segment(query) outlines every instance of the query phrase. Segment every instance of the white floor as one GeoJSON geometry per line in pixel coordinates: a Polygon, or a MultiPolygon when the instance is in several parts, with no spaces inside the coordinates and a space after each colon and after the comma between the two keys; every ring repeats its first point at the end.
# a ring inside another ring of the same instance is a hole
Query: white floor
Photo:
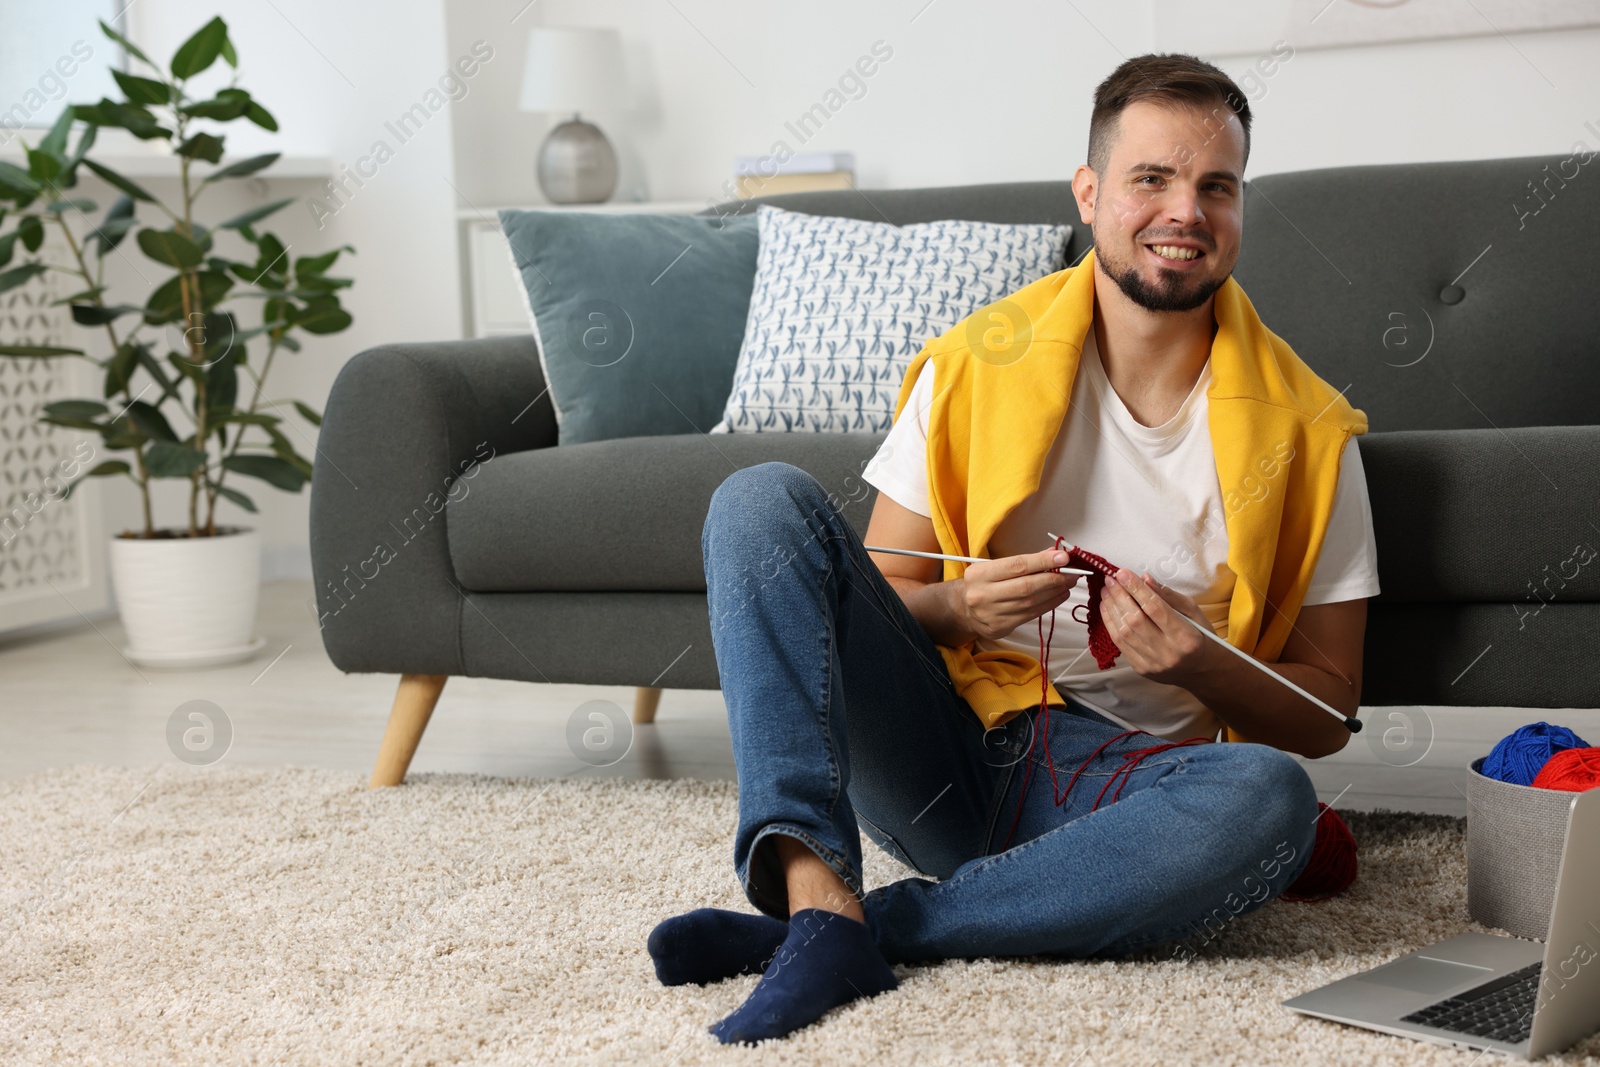
{"type": "MultiPolygon", "coordinates": [[[[394,692],[395,677],[341,674],[322,650],[316,621],[305,607],[312,591],[309,581],[265,584],[258,623],[267,647],[251,662],[184,672],[135,668],[120,655],[121,629],[113,618],[26,640],[0,638],[0,779],[84,761],[137,767],[177,759],[168,742],[168,721],[186,701],[205,700],[222,710],[233,733],[222,759],[253,766],[295,764],[369,773],[394,692]]],[[[577,759],[568,743],[568,725],[580,705],[598,698],[632,710],[631,688],[553,685],[453,677],[448,684],[412,766],[413,770],[463,772],[522,777],[579,776],[734,778],[723,700],[716,691],[666,690],[655,725],[637,727],[625,757],[598,768],[577,759]]],[[[1305,763],[1323,799],[1345,809],[1387,808],[1465,815],[1465,767],[1513,727],[1539,719],[1566,724],[1591,741],[1600,741],[1600,710],[1569,711],[1457,708],[1365,709],[1366,728],[1338,755],[1305,763]]]]}

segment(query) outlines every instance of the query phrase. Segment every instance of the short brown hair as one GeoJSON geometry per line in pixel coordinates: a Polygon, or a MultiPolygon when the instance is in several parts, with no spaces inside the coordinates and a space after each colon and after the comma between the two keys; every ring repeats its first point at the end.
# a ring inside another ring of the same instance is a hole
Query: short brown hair
{"type": "Polygon", "coordinates": [[[1193,56],[1179,53],[1159,54],[1152,53],[1128,59],[1114,70],[1096,89],[1090,125],[1087,164],[1103,179],[1123,109],[1136,101],[1147,100],[1173,105],[1183,104],[1201,106],[1223,103],[1238,117],[1244,131],[1244,155],[1247,162],[1250,149],[1251,112],[1245,96],[1231,78],[1218,68],[1193,56]]]}

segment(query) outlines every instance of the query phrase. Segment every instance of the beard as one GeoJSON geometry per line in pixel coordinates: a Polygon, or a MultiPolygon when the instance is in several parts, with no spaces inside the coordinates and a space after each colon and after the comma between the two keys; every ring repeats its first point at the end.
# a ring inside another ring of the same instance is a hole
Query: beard
{"type": "Polygon", "coordinates": [[[1098,240],[1095,247],[1097,261],[1105,272],[1128,298],[1144,309],[1155,312],[1186,312],[1201,307],[1224,285],[1231,272],[1219,278],[1191,278],[1187,273],[1162,268],[1158,270],[1158,280],[1153,283],[1146,280],[1134,263],[1112,256],[1104,257],[1098,240]]]}

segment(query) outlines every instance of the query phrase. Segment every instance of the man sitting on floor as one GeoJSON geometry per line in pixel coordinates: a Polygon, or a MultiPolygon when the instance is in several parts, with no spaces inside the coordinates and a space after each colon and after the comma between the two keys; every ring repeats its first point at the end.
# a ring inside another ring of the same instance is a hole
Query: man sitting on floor
{"type": "Polygon", "coordinates": [[[1345,724],[1206,639],[1179,615],[1201,622],[1346,715],[1358,709],[1367,598],[1378,591],[1371,519],[1356,442],[1367,421],[1264,326],[1231,274],[1239,254],[1250,114],[1245,97],[1221,70],[1187,55],[1148,55],[1125,62],[1096,89],[1087,161],[1071,184],[1095,245],[1079,264],[1027,286],[927,344],[907,369],[890,435],[866,475],[880,491],[865,543],[985,559],[972,565],[869,552],[812,476],[786,463],[742,468],[717,488],[702,535],[709,608],[741,791],[735,869],[758,915],[702,909],[662,922],[648,942],[661,981],[671,984],[763,973],[747,1002],[712,1029],[724,1043],[780,1037],[851,1000],[895,988],[894,963],[978,956],[1115,956],[1194,934],[1221,905],[1240,915],[1284,892],[1309,860],[1318,805],[1311,782],[1287,751],[1315,758],[1343,748],[1345,724]],[[1085,593],[1046,531],[1127,566],[1106,583],[1100,609],[1120,657],[1104,672],[1085,653],[1085,593]],[[910,878],[863,894],[860,831],[927,878],[910,878]],[[1127,755],[1161,742],[1219,737],[1235,743],[1174,746],[1124,768],[1127,755]],[[1036,658],[1048,634],[1053,685],[1036,658]]]}

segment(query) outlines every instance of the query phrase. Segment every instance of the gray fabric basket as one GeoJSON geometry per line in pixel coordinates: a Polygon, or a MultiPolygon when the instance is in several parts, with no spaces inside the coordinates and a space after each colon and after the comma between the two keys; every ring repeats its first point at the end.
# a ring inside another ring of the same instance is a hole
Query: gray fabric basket
{"type": "Polygon", "coordinates": [[[1473,920],[1520,937],[1542,940],[1546,938],[1574,793],[1564,791],[1527,787],[1494,779],[1481,774],[1482,757],[1471,764],[1467,792],[1469,807],[1467,819],[1468,911],[1473,920]]]}

